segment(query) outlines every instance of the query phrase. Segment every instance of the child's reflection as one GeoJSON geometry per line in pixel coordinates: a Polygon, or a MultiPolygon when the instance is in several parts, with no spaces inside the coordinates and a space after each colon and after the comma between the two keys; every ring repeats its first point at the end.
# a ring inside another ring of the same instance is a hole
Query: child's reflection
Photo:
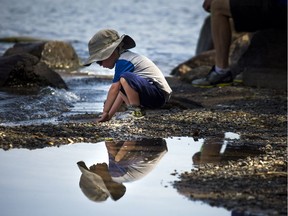
{"type": "Polygon", "coordinates": [[[115,201],[121,198],[126,193],[126,188],[123,184],[123,182],[129,182],[137,180],[148,174],[156,165],[161,159],[167,151],[166,140],[159,138],[155,139],[145,139],[134,141],[122,141],[118,142],[112,141],[106,141],[105,144],[108,152],[109,160],[109,166],[105,163],[98,163],[88,168],[83,161],[79,161],[77,164],[82,173],[79,184],[82,191],[89,199],[97,202],[104,201],[110,196],[115,201]]]}
{"type": "Polygon", "coordinates": [[[80,180],[79,185],[82,191],[90,200],[98,202],[105,201],[109,196],[115,201],[119,199],[124,195],[126,191],[126,187],[121,183],[118,183],[114,181],[111,177],[109,173],[107,164],[105,163],[98,163],[95,165],[90,166],[90,170],[88,168],[83,161],[81,161],[77,163],[77,164],[82,173],[80,180]]]}

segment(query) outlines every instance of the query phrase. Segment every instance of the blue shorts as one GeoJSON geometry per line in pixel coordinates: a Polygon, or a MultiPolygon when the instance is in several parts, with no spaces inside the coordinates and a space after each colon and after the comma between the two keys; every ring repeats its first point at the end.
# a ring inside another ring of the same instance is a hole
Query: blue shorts
{"type": "MultiPolygon", "coordinates": [[[[156,83],[151,80],[141,77],[134,73],[130,72],[124,72],[119,78],[123,77],[129,85],[133,89],[138,92],[140,100],[140,105],[147,108],[159,108],[165,104],[165,98],[164,94],[160,88],[156,85],[156,83]]],[[[126,94],[123,88],[121,87],[120,91],[124,94],[126,95],[126,94]]]]}

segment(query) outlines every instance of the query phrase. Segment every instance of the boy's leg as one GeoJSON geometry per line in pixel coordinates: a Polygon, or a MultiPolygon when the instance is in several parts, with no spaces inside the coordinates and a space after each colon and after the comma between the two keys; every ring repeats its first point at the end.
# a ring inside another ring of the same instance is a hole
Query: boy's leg
{"type": "Polygon", "coordinates": [[[121,91],[127,98],[129,102],[129,105],[134,106],[141,106],[147,108],[158,108],[164,105],[165,103],[165,96],[163,92],[158,88],[156,83],[151,79],[147,79],[139,76],[139,75],[130,72],[126,72],[121,75],[120,82],[122,86],[121,87],[121,91]]]}
{"type": "Polygon", "coordinates": [[[131,105],[130,104],[127,97],[124,93],[120,91],[119,93],[122,99],[127,106],[131,105]]]}
{"type": "Polygon", "coordinates": [[[128,105],[135,106],[140,106],[140,100],[138,92],[131,87],[127,82],[125,79],[126,78],[121,77],[120,80],[120,82],[126,94],[126,98],[125,95],[124,96],[123,94],[124,98],[122,97],[126,104],[127,104],[128,101],[128,105]],[[127,101],[126,99],[127,97],[127,101]]]}

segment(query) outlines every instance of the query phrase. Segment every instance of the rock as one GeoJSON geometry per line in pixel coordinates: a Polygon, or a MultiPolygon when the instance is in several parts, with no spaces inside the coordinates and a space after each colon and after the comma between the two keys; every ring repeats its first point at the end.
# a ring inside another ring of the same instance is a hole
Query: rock
{"type": "Polygon", "coordinates": [[[58,41],[36,41],[38,42],[22,43],[16,43],[13,47],[8,49],[0,59],[0,86],[9,86],[33,84],[39,86],[50,86],[60,88],[67,88],[67,86],[59,74],[53,70],[63,70],[67,71],[79,68],[79,59],[74,49],[69,43],[58,41]]]}
{"type": "Polygon", "coordinates": [[[38,86],[50,86],[60,88],[67,88],[65,83],[59,74],[52,70],[44,63],[39,61],[37,57],[27,53],[22,53],[6,56],[0,57],[0,85],[1,86],[30,85],[30,84],[38,86]]]}
{"type": "Polygon", "coordinates": [[[241,57],[247,50],[251,42],[251,38],[253,37],[253,33],[244,33],[240,35],[238,35],[238,37],[232,43],[230,48],[229,59],[230,66],[234,75],[241,73],[239,70],[237,65],[238,65],[239,60],[241,57]]]}
{"type": "Polygon", "coordinates": [[[254,33],[251,39],[251,41],[247,49],[247,51],[240,56],[237,66],[237,70],[243,72],[243,81],[246,86],[264,87],[278,89],[287,89],[287,30],[262,30],[254,33]]]}
{"type": "MultiPolygon", "coordinates": [[[[195,68],[190,68],[190,70],[186,73],[181,75],[180,80],[185,81],[183,82],[191,83],[192,80],[198,79],[203,77],[207,75],[211,69],[211,67],[210,66],[202,65],[204,66],[199,66],[195,68]]],[[[180,70],[183,70],[183,68],[180,68],[180,70]]]]}
{"type": "Polygon", "coordinates": [[[74,49],[69,43],[67,43],[59,41],[52,41],[45,43],[41,58],[40,60],[47,64],[50,68],[57,69],[62,69],[67,70],[78,69],[80,64],[79,58],[74,49]]]}
{"type": "MultiPolygon", "coordinates": [[[[193,74],[192,69],[198,68],[196,67],[208,66],[210,70],[211,67],[214,63],[215,54],[215,50],[209,50],[211,51],[207,51],[200,53],[202,54],[197,55],[186,61],[182,63],[172,70],[171,75],[182,77],[183,76],[195,76],[192,74],[188,74],[192,72],[193,74]]],[[[207,74],[206,72],[205,76],[207,74]]]]}
{"type": "Polygon", "coordinates": [[[196,51],[196,55],[198,55],[203,52],[206,51],[214,49],[214,46],[211,34],[211,17],[209,16],[207,16],[202,26],[199,37],[197,44],[196,51]]]}
{"type": "Polygon", "coordinates": [[[10,56],[12,55],[24,53],[28,53],[32,55],[37,57],[39,59],[41,58],[41,54],[43,49],[44,49],[45,42],[34,42],[32,43],[17,43],[12,47],[6,50],[6,52],[2,55],[5,56],[10,56]]]}
{"type": "Polygon", "coordinates": [[[43,41],[48,41],[48,40],[40,38],[31,37],[21,36],[16,36],[14,37],[1,37],[0,40],[1,43],[12,43],[27,42],[34,42],[38,41],[36,42],[43,41]]]}
{"type": "Polygon", "coordinates": [[[13,74],[18,72],[13,72],[16,71],[22,70],[25,68],[29,70],[31,70],[31,66],[38,63],[37,62],[40,60],[36,57],[28,54],[21,54],[17,55],[3,57],[0,57],[0,86],[10,85],[10,84],[13,79],[13,74]],[[11,79],[10,80],[10,81],[7,80],[11,79]]]}
{"type": "Polygon", "coordinates": [[[45,63],[41,62],[40,62],[34,66],[34,72],[41,80],[45,79],[43,80],[50,86],[59,88],[63,88],[67,89],[68,88],[66,84],[58,73],[50,69],[45,63]]]}
{"type": "Polygon", "coordinates": [[[40,41],[42,42],[24,43],[16,43],[13,47],[8,49],[4,54],[4,56],[7,56],[15,54],[24,53],[28,53],[37,57],[41,60],[40,61],[45,63],[52,69],[69,70],[73,70],[79,68],[80,62],[78,56],[75,51],[73,47],[68,43],[60,41],[40,41]]]}

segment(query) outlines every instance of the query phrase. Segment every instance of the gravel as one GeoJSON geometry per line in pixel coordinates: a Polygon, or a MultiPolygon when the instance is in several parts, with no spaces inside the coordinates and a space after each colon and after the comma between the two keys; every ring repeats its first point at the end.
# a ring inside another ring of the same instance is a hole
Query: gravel
{"type": "Polygon", "coordinates": [[[93,114],[76,115],[61,119],[60,123],[56,124],[30,125],[10,127],[6,126],[0,126],[0,148],[7,150],[14,148],[26,148],[31,149],[48,147],[80,142],[99,142],[109,138],[123,140],[142,138],[166,138],[176,136],[189,136],[195,139],[216,137],[225,132],[232,132],[242,135],[240,139],[233,144],[240,146],[244,145],[257,147],[262,153],[235,160],[229,160],[224,162],[203,164],[187,173],[179,173],[179,180],[173,183],[174,187],[182,194],[192,200],[199,200],[214,206],[220,206],[242,215],[287,215],[287,91],[267,89],[261,89],[238,85],[227,87],[206,89],[194,88],[190,85],[182,82],[175,78],[167,78],[174,92],[170,102],[160,110],[146,110],[145,118],[131,121],[119,120],[112,120],[108,122],[100,123],[95,122],[97,116],[93,114]]]}

